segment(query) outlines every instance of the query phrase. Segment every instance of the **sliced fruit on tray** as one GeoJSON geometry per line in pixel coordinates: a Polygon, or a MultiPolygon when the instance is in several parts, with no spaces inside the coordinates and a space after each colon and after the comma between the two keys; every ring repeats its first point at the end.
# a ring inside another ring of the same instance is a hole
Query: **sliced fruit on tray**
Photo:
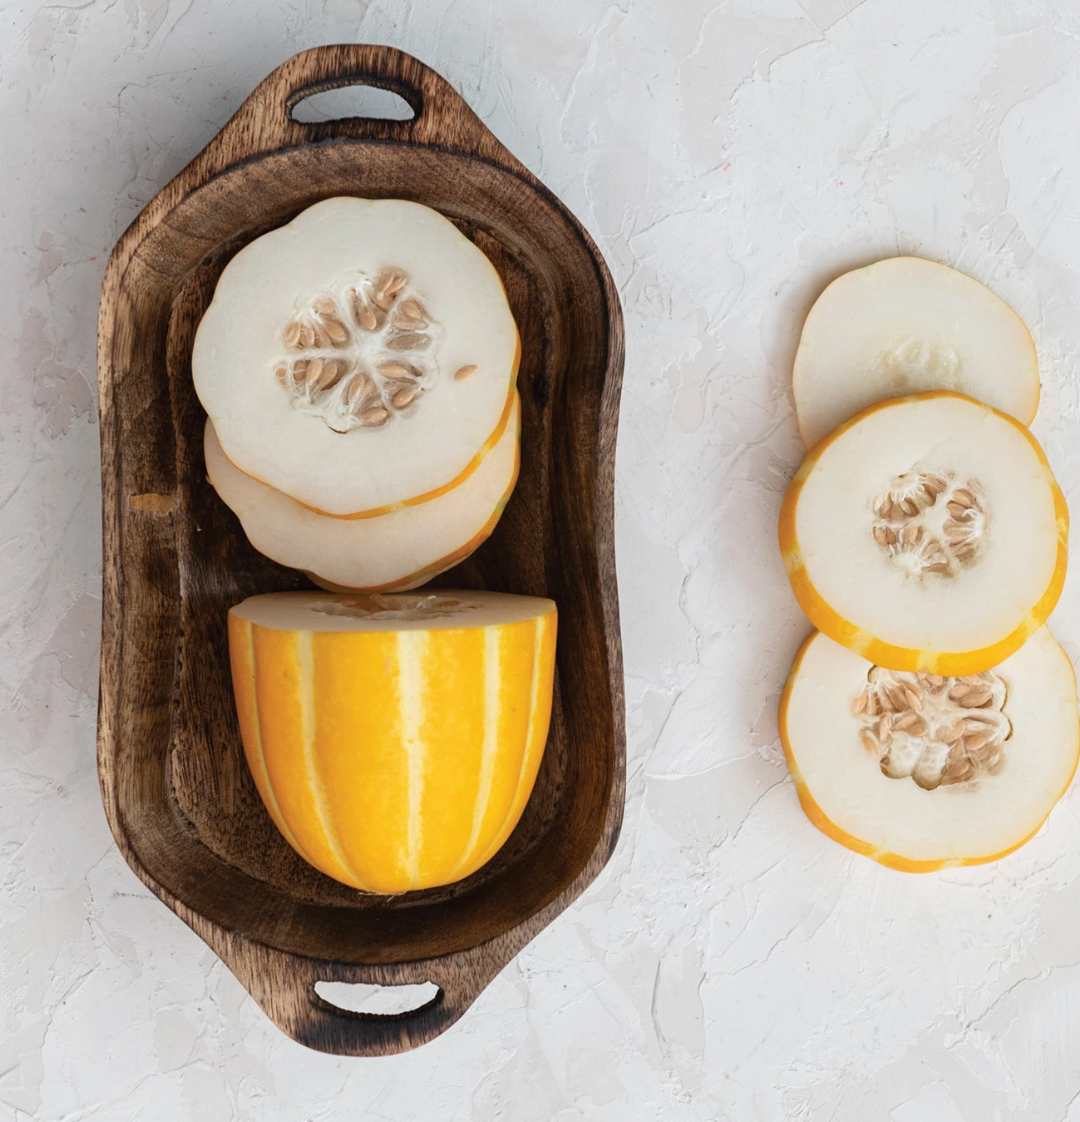
{"type": "Polygon", "coordinates": [[[428,594],[273,593],[249,598],[229,611],[228,626],[234,690],[244,750],[257,788],[279,831],[304,859],[333,878],[365,891],[394,893],[446,884],[466,877],[489,860],[509,837],[530,795],[546,742],[552,701],[557,610],[551,600],[489,592],[438,590],[428,594]]]}
{"type": "Polygon", "coordinates": [[[880,400],[931,390],[949,390],[968,394],[1029,424],[1039,403],[1039,376],[1035,346],[1020,317],[1005,303],[977,281],[944,265],[916,257],[895,257],[843,274],[826,288],[808,313],[794,362],[793,388],[800,432],[808,448],[861,409],[880,400]]]}
{"type": "Polygon", "coordinates": [[[317,511],[336,516],[363,516],[434,497],[463,482],[497,443],[509,419],[520,352],[518,332],[499,276],[489,259],[436,210],[412,202],[339,197],[314,204],[287,225],[251,241],[226,267],[197,332],[191,361],[195,388],[226,454],[238,468],[317,511]]]}
{"type": "Polygon", "coordinates": [[[279,563],[306,571],[314,579],[344,588],[375,591],[416,587],[466,558],[486,540],[497,523],[517,479],[519,459],[520,402],[516,394],[511,419],[494,449],[461,485],[428,502],[409,506],[367,519],[341,519],[323,516],[237,469],[223,453],[210,420],[205,426],[204,447],[208,475],[219,496],[237,515],[250,542],[259,551],[279,563]]]}
{"type": "Polygon", "coordinates": [[[884,670],[817,632],[804,644],[794,663],[781,701],[779,724],[784,749],[803,809],[814,825],[845,846],[899,870],[916,872],[994,860],[1017,848],[1037,831],[1072,780],[1080,748],[1075,676],[1069,659],[1045,626],[1016,653],[990,671],[960,678],[884,670]]]}
{"type": "Polygon", "coordinates": [[[1042,450],[1030,432],[1014,419],[964,395],[939,392],[882,402],[863,411],[817,445],[799,469],[785,497],[779,520],[779,545],[796,599],[816,628],[876,664],[895,670],[925,670],[940,674],[974,674],[989,669],[1013,653],[1045,621],[1060,595],[1067,564],[1068,511],[1042,450]]]}

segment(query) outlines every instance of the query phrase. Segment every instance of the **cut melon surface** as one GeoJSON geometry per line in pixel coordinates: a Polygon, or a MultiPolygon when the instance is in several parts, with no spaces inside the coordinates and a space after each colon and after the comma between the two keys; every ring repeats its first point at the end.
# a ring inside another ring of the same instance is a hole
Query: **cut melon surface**
{"type": "Polygon", "coordinates": [[[224,454],[209,419],[203,432],[207,474],[220,497],[237,515],[252,546],[275,561],[305,571],[315,580],[348,589],[375,591],[413,588],[465,559],[486,540],[497,523],[516,482],[519,463],[520,402],[516,394],[510,422],[494,449],[461,485],[428,502],[404,507],[374,518],[354,520],[332,518],[317,513],[238,470],[224,454]]]}
{"type": "Polygon", "coordinates": [[[883,670],[817,631],[804,644],[793,665],[780,705],[779,731],[802,807],[814,825],[843,845],[902,871],[920,872],[994,860],[1017,848],[1037,831],[1072,780],[1080,750],[1080,732],[1074,671],[1064,651],[1044,626],[1021,649],[991,671],[962,678],[883,670]]]}
{"type": "Polygon", "coordinates": [[[319,512],[340,517],[374,516],[401,505],[426,501],[460,484],[495,446],[508,422],[520,353],[518,332],[499,275],[488,258],[436,210],[408,201],[338,197],[315,204],[285,226],[257,238],[238,253],[224,270],[195,337],[192,359],[194,385],[226,455],[241,470],[319,512]]]}
{"type": "Polygon", "coordinates": [[[1014,419],[964,395],[941,392],[882,402],[863,411],[817,445],[807,457],[785,495],[779,522],[780,549],[796,599],[816,628],[876,664],[893,670],[924,670],[942,674],[976,674],[1004,660],[1044,623],[1060,596],[1067,565],[1068,511],[1042,450],[1030,432],[1014,419]]]}
{"type": "Polygon", "coordinates": [[[854,414],[877,401],[932,390],[949,390],[977,398],[1029,425],[1037,410],[1040,390],[1037,357],[1032,338],[1017,313],[982,284],[948,266],[916,257],[895,257],[846,273],[831,283],[814,303],[805,322],[793,367],[793,389],[800,432],[808,449],[854,414]]]}
{"type": "Polygon", "coordinates": [[[557,611],[551,600],[489,592],[440,590],[432,593],[351,594],[277,593],[251,597],[229,611],[228,630],[234,692],[245,755],[261,798],[282,835],[306,861],[341,882],[372,893],[395,893],[450,883],[468,876],[495,855],[520,819],[532,789],[547,738],[552,699],[557,611]]]}

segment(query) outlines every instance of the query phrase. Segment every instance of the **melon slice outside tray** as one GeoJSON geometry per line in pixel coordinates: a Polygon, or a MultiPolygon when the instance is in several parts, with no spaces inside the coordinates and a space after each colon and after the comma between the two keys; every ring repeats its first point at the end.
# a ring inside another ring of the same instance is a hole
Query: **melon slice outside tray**
{"type": "Polygon", "coordinates": [[[945,675],[977,674],[1003,661],[1043,624],[1060,596],[1067,564],[1068,514],[1064,499],[1035,437],[1015,419],[961,394],[927,393],[872,405],[816,445],[797,473],[782,503],[779,525],[780,548],[796,599],[813,624],[826,635],[876,664],[894,670],[922,670],[945,675]]]}
{"type": "Polygon", "coordinates": [[[308,862],[342,883],[373,892],[393,893],[445,884],[465,877],[489,860],[511,834],[531,793],[547,737],[552,700],[557,608],[547,599],[478,591],[433,593],[354,594],[276,593],[252,597],[229,611],[228,626],[232,673],[242,740],[253,778],[271,817],[290,845],[308,862]]]}
{"type": "Polygon", "coordinates": [[[373,518],[349,520],[323,516],[238,470],[224,454],[209,419],[205,426],[204,447],[208,476],[220,497],[237,515],[249,540],[257,550],[279,563],[303,570],[320,584],[372,591],[414,588],[461,561],[483,543],[495,527],[517,479],[519,460],[520,403],[516,394],[511,420],[493,450],[463,483],[429,502],[407,506],[373,518]]]}
{"type": "Polygon", "coordinates": [[[808,313],[794,362],[793,389],[800,431],[808,449],[852,415],[876,401],[924,391],[945,390],[966,393],[1029,425],[1039,403],[1039,376],[1035,346],[1018,314],[980,283],[946,266],[916,257],[895,257],[844,274],[827,287],[808,313]]]}
{"type": "Polygon", "coordinates": [[[784,749],[803,809],[815,825],[839,843],[899,870],[917,872],[994,860],[1015,849],[1037,831],[1068,786],[1075,770],[1080,744],[1075,677],[1068,657],[1044,626],[1020,650],[990,671],[963,679],[883,670],[817,632],[806,642],[795,660],[780,706],[779,728],[784,749]]]}
{"type": "Polygon", "coordinates": [[[251,241],[225,268],[195,337],[192,359],[194,385],[226,455],[239,469],[318,512],[340,517],[368,517],[443,494],[465,480],[497,444],[511,416],[520,350],[518,332],[498,274],[488,258],[436,210],[408,201],[340,197],[318,202],[285,226],[251,241]]]}

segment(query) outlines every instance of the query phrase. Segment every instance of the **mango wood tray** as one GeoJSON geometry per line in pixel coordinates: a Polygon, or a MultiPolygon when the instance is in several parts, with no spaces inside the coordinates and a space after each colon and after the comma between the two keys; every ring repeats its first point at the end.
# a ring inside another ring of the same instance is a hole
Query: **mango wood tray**
{"type": "Polygon", "coordinates": [[[625,747],[623,684],[613,537],[613,466],[623,355],[622,315],[611,277],[593,242],[572,215],[499,143],[444,80],[408,55],[386,47],[327,46],[299,54],[270,74],[202,153],[150,203],[118,242],[105,274],[99,325],[99,383],[103,474],[104,596],[98,762],[103,802],[117,844],[139,878],[213,948],[274,1022],[297,1041],[321,1051],[352,1055],[388,1054],[416,1047],[452,1026],[503,966],[597,876],[615,846],[623,810],[625,747]],[[520,480],[497,531],[476,555],[437,583],[551,596],[560,608],[556,698],[546,755],[527,812],[507,845],[487,866],[456,886],[387,898],[357,893],[310,868],[282,841],[264,810],[243,759],[229,680],[225,621],[228,607],[254,593],[310,587],[305,578],[258,555],[206,481],[201,449],[204,414],[193,391],[189,364],[194,331],[224,265],[243,245],[318,200],[340,194],[413,199],[441,210],[491,257],[503,278],[522,336],[522,467],[520,480]],[[313,93],[353,83],[394,90],[414,109],[409,121],[356,118],[307,125],[291,119],[293,105],[313,93]],[[433,981],[439,993],[417,1009],[387,1016],[338,1009],[314,991],[318,980],[389,985],[433,981]]]}

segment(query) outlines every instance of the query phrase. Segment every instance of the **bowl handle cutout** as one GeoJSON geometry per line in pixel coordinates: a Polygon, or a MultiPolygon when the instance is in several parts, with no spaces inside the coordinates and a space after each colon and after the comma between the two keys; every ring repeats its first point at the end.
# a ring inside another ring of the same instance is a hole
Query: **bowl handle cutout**
{"type": "Polygon", "coordinates": [[[303,144],[346,140],[399,142],[461,152],[490,159],[505,166],[515,164],[448,81],[407,53],[393,49],[354,44],[320,46],[300,53],[279,66],[254,90],[199,159],[208,177],[240,159],[303,144]],[[343,90],[322,111],[354,113],[359,103],[362,115],[347,115],[321,119],[318,102],[298,116],[293,113],[303,101],[343,90]]]}
{"type": "Polygon", "coordinates": [[[338,982],[321,980],[315,983],[315,992],[318,997],[338,1010],[371,1015],[394,1016],[416,1012],[441,995],[442,991],[432,983],[390,985],[338,982]]]}
{"type": "Polygon", "coordinates": [[[506,956],[482,947],[463,954],[385,965],[350,964],[300,956],[247,943],[242,947],[226,948],[225,961],[272,1020],[294,1040],[318,1051],[345,1056],[380,1056],[404,1052],[429,1042],[453,1026],[505,964],[506,956]]]}
{"type": "Polygon", "coordinates": [[[471,996],[460,1008],[448,998],[447,990],[429,983],[394,985],[372,984],[368,982],[330,982],[321,978],[306,986],[307,1006],[294,1026],[293,1036],[302,1043],[317,1050],[340,1055],[363,1056],[389,1055],[409,1050],[438,1036],[458,1019],[472,1001],[471,996]],[[399,1009],[379,1012],[345,1007],[337,1001],[364,1006],[372,1004],[399,1009]],[[318,991],[333,984],[330,995],[337,1000],[329,1000],[318,991]],[[434,995],[416,1005],[417,997],[427,995],[434,988],[434,995]],[[345,996],[355,986],[354,994],[345,996]]]}
{"type": "Polygon", "coordinates": [[[413,106],[395,91],[365,84],[332,88],[306,94],[291,105],[290,114],[293,120],[300,123],[319,123],[324,121],[348,119],[389,120],[411,121],[416,115],[413,106]]]}

